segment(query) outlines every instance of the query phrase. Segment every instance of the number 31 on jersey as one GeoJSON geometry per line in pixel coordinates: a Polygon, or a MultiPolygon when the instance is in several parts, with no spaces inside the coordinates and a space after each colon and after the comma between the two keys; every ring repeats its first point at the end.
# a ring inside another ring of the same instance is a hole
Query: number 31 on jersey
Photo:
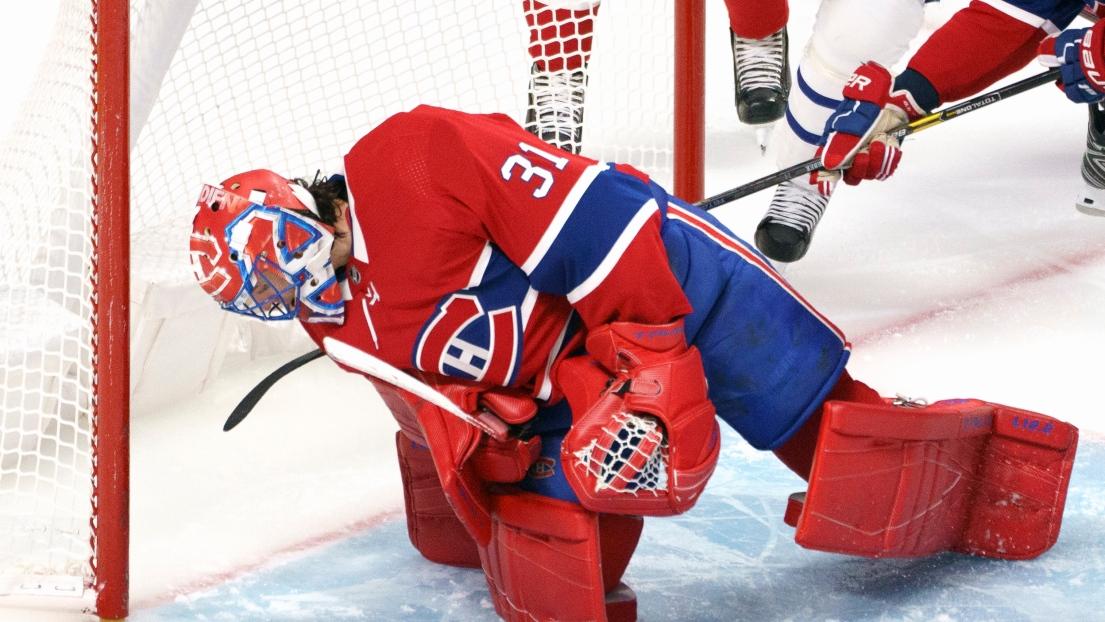
{"type": "Polygon", "coordinates": [[[568,158],[559,156],[537,147],[524,143],[519,143],[519,148],[523,153],[514,154],[507,158],[501,168],[502,178],[507,181],[515,179],[535,186],[532,194],[533,198],[543,198],[548,195],[554,183],[553,173],[549,168],[533,163],[538,159],[550,163],[555,170],[563,170],[569,162],[568,158]],[[526,157],[525,153],[530,154],[535,157],[526,157]]]}

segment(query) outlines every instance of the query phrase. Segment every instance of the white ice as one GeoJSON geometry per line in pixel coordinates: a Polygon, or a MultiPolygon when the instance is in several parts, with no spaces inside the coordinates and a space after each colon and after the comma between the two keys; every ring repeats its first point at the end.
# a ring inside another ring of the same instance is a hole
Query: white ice
{"type": "MultiPolygon", "coordinates": [[[[786,277],[853,340],[852,374],[884,393],[928,398],[977,397],[1044,412],[1079,425],[1088,441],[1101,443],[1105,420],[1098,389],[1105,352],[1105,221],[1074,210],[1086,114],[1051,87],[1044,87],[921,133],[907,142],[900,171],[892,180],[839,190],[806,258],[786,270],[786,277]]],[[[375,597],[394,598],[396,586],[423,591],[428,612],[403,609],[409,619],[464,619],[464,611],[488,612],[480,578],[436,569],[416,559],[399,524],[402,501],[392,447],[395,425],[366,381],[342,373],[326,360],[313,363],[279,383],[237,430],[223,434],[221,424],[236,402],[253,384],[288,357],[233,363],[212,390],[168,410],[135,413],[132,443],[131,599],[135,620],[171,620],[182,611],[214,620],[375,618],[375,597]],[[394,557],[397,568],[418,568],[418,576],[364,576],[360,588],[341,596],[360,605],[337,610],[325,579],[343,563],[341,548],[351,535],[394,557]],[[297,590],[257,581],[273,568],[306,564],[297,590]],[[213,594],[227,607],[219,613],[189,607],[213,594]],[[319,550],[330,565],[308,565],[319,550]]],[[[980,605],[987,591],[1022,591],[1017,575],[971,589],[974,568],[952,560],[924,567],[800,555],[777,511],[789,482],[731,436],[725,459],[767,473],[769,496],[738,469],[720,469],[704,501],[709,510],[698,519],[711,530],[748,528],[764,541],[726,549],[724,538],[696,535],[689,523],[652,522],[630,574],[654,592],[698,599],[704,619],[736,619],[742,606],[781,619],[825,619],[819,609],[788,610],[788,590],[825,589],[825,606],[842,613],[865,608],[864,585],[882,588],[871,611],[891,612],[888,619],[922,619],[934,611],[947,620],[985,620],[1000,614],[980,605]],[[940,610],[910,605],[909,582],[919,577],[930,586],[954,579],[962,609],[940,610]],[[726,566],[754,570],[741,582],[694,597],[697,581],[717,583],[726,566]],[[662,544],[666,533],[685,546],[669,556],[662,544]],[[721,567],[694,565],[700,545],[704,560],[721,567]],[[810,580],[816,574],[835,573],[839,580],[810,580]],[[755,608],[773,597],[781,604],[755,608]]],[[[708,164],[707,195],[774,171],[774,159],[760,156],[753,131],[736,123],[720,0],[710,7],[708,164]]],[[[750,236],[770,197],[769,190],[716,211],[741,236],[750,236]]],[[[1086,561],[1088,574],[1065,573],[1066,581],[1081,581],[1086,602],[1105,602],[1101,548],[1086,561]]],[[[817,2],[792,2],[792,58],[797,63],[817,2]]],[[[673,619],[657,600],[642,601],[641,619],[673,619]]],[[[1049,595],[1049,571],[1031,574],[1034,588],[1049,595]]],[[[1080,509],[1104,521],[1105,505],[1080,509]]],[[[1053,568],[1079,556],[1056,553],[1053,568]]],[[[1098,613],[1087,607],[1072,614],[1087,620],[1098,613]]],[[[25,27],[21,20],[4,20],[4,28],[25,27]]],[[[1034,619],[1025,609],[1012,617],[1034,619]]],[[[1040,71],[1031,65],[1018,78],[1040,71]]],[[[932,8],[934,17],[951,8],[932,8]]]]}

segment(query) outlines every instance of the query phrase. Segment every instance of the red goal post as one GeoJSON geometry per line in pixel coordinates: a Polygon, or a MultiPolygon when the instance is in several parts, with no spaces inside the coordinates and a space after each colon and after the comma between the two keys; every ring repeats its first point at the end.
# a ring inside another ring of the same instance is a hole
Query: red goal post
{"type": "MultiPolygon", "coordinates": [[[[14,131],[0,143],[0,195],[6,203],[0,231],[0,606],[47,603],[119,620],[128,614],[129,419],[176,401],[193,399],[215,380],[226,358],[301,347],[290,337],[222,313],[195,286],[186,253],[188,225],[199,186],[262,165],[297,177],[337,171],[346,147],[389,115],[424,102],[474,112],[504,112],[524,124],[533,59],[527,53],[526,0],[284,0],[61,0],[52,44],[14,131]]],[[[689,201],[702,198],[704,145],[704,0],[544,0],[543,5],[590,11],[594,21],[582,145],[583,155],[634,164],[689,201]]]]}

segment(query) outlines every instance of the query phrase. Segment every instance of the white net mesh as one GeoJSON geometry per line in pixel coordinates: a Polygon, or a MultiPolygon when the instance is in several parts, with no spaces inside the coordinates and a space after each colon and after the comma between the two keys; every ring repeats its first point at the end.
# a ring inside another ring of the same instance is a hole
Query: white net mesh
{"type": "Polygon", "coordinates": [[[0,146],[0,577],[17,574],[86,575],[89,561],[91,368],[92,290],[88,276],[92,260],[90,203],[92,106],[90,77],[92,68],[90,2],[70,1],[61,6],[55,33],[29,99],[23,105],[19,123],[0,146]]]}
{"type": "MultiPolygon", "coordinates": [[[[190,280],[184,241],[199,183],[223,179],[233,173],[263,166],[298,177],[337,169],[348,146],[389,115],[425,103],[475,112],[504,112],[524,123],[533,58],[528,52],[530,37],[524,11],[528,7],[537,23],[572,33],[585,29],[575,23],[550,21],[561,15],[539,3],[505,0],[491,4],[477,0],[382,0],[371,3],[341,0],[285,2],[249,0],[242,2],[199,2],[177,49],[164,50],[141,37],[158,21],[158,5],[146,9],[135,32],[135,62],[146,64],[141,57],[168,54],[173,58],[133,151],[136,251],[144,260],[136,267],[142,280],[190,280]]],[[[594,23],[594,46],[588,67],[584,152],[592,157],[636,163],[665,183],[671,183],[671,1],[604,2],[594,23]],[[633,59],[643,70],[625,72],[625,59],[633,59]]],[[[575,20],[592,20],[593,9],[569,11],[575,20]]],[[[544,46],[562,58],[565,47],[544,46]]]]}
{"type": "MultiPolygon", "coordinates": [[[[593,28],[591,55],[587,64],[582,151],[593,158],[632,162],[666,185],[671,185],[672,0],[606,0],[597,12],[592,1],[470,0],[136,0],[131,3],[132,300],[131,326],[142,360],[132,367],[132,385],[165,396],[181,397],[170,385],[145,386],[142,378],[183,378],[187,365],[205,365],[200,375],[215,376],[224,349],[249,345],[239,333],[215,332],[211,352],[180,351],[201,342],[197,335],[213,322],[178,302],[177,291],[201,297],[189,269],[186,247],[194,203],[201,184],[261,166],[300,177],[337,169],[348,146],[387,116],[423,103],[477,112],[505,112],[524,124],[534,67],[580,55],[588,28],[593,28]],[[526,14],[537,27],[553,29],[533,40],[526,14]],[[528,48],[538,39],[545,58],[532,57],[528,48]],[[169,329],[168,314],[184,315],[183,322],[169,329]]],[[[0,147],[0,575],[29,572],[89,577],[91,344],[92,334],[90,267],[91,0],[62,0],[53,44],[15,130],[0,147]]]]}

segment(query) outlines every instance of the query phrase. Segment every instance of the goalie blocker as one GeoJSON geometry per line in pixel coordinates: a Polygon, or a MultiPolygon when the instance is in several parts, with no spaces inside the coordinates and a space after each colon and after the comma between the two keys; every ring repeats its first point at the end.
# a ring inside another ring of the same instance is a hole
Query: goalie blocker
{"type": "Polygon", "coordinates": [[[1002,559],[1031,559],[1045,552],[1057,541],[1079,433],[1073,425],[1040,414],[972,399],[942,401],[926,407],[908,403],[863,404],[843,401],[826,401],[807,491],[791,496],[784,521],[796,528],[795,541],[805,548],[870,557],[918,557],[949,551],[1002,559]]]}

